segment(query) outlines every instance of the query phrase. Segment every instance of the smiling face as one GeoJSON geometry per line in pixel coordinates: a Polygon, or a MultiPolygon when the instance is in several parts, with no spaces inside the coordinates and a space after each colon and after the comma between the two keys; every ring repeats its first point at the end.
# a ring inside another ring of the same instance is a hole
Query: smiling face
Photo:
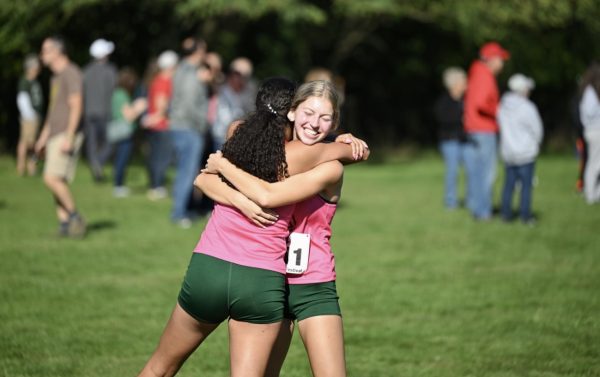
{"type": "Polygon", "coordinates": [[[324,97],[311,96],[301,103],[296,109],[289,112],[288,116],[290,120],[294,122],[294,130],[295,138],[308,145],[314,144],[323,140],[333,128],[334,122],[334,111],[330,100],[324,97]]]}
{"type": "Polygon", "coordinates": [[[305,144],[311,145],[321,141],[327,136],[329,132],[336,129],[339,121],[339,101],[337,93],[332,83],[327,81],[311,81],[300,86],[297,91],[288,115],[289,120],[294,123],[294,138],[299,140],[305,144]]]}

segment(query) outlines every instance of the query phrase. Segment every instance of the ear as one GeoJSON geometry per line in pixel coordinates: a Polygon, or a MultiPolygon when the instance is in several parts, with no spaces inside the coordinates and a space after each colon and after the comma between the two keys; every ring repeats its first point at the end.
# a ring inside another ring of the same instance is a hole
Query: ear
{"type": "Polygon", "coordinates": [[[296,121],[295,120],[295,112],[294,110],[290,110],[287,114],[287,118],[292,122],[296,121]]]}

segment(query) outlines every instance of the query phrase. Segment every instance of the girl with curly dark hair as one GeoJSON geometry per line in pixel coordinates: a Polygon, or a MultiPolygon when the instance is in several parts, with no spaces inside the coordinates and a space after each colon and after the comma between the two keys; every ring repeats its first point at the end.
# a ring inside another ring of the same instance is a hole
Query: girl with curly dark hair
{"type": "MultiPolygon", "coordinates": [[[[309,357],[313,376],[346,376],[342,319],[337,294],[334,258],[329,241],[331,234],[331,224],[341,193],[343,168],[339,161],[325,162],[308,171],[290,177],[284,180],[270,183],[248,173],[246,169],[240,169],[223,154],[217,153],[210,156],[204,171],[221,174],[247,197],[262,207],[278,207],[297,202],[292,219],[292,230],[287,265],[287,301],[288,313],[270,360],[266,376],[278,376],[289,346],[293,330],[293,321],[297,320],[300,333],[309,357]]],[[[308,156],[317,149],[336,148],[341,145],[320,143],[339,123],[339,101],[333,85],[325,81],[313,81],[300,86],[287,116],[294,124],[294,141],[287,144],[289,171],[301,171],[307,168],[289,156],[300,152],[301,156],[308,156]]],[[[355,156],[365,160],[368,156],[368,150],[360,150],[360,146],[366,146],[359,140],[355,139],[357,150],[355,156]]],[[[220,195],[234,194],[237,192],[221,185],[220,195]]],[[[202,188],[206,189],[201,175],[195,182],[202,188]]],[[[352,135],[344,135],[342,139],[352,139],[352,135]]],[[[218,195],[214,198],[220,200],[218,195]]]]}

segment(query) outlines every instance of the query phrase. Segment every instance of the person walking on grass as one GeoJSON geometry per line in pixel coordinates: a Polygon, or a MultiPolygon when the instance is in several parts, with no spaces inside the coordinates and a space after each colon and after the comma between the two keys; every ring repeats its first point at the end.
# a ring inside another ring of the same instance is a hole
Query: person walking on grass
{"type": "Polygon", "coordinates": [[[45,39],[41,49],[41,60],[53,73],[50,88],[50,99],[47,116],[42,130],[35,146],[36,153],[40,153],[45,149],[45,160],[43,176],[45,184],[53,195],[56,207],[56,213],[60,224],[59,231],[59,236],[82,237],[86,233],[86,227],[85,222],[77,210],[76,204],[69,186],[74,178],[80,150],[83,140],[83,136],[78,128],[82,112],[82,75],[79,67],[70,61],[68,57],[64,40],[56,35],[45,39]]]}
{"type": "Polygon", "coordinates": [[[36,173],[36,159],[33,150],[40,124],[42,119],[43,105],[43,95],[41,87],[37,79],[40,71],[40,63],[37,55],[29,55],[25,58],[24,65],[24,76],[20,79],[18,88],[17,101],[20,117],[20,135],[17,150],[17,173],[21,176],[27,174],[31,176],[36,173]]]}
{"type": "Polygon", "coordinates": [[[543,128],[542,121],[536,105],[528,98],[535,85],[532,79],[521,74],[516,74],[510,77],[508,84],[510,91],[502,96],[498,112],[498,121],[500,129],[500,153],[505,165],[505,180],[502,194],[501,213],[503,221],[511,221],[513,217],[512,210],[512,202],[513,194],[516,184],[521,184],[519,217],[524,224],[534,225],[536,221],[531,211],[532,190],[535,167],[535,161],[539,151],[543,135],[543,128]]]}

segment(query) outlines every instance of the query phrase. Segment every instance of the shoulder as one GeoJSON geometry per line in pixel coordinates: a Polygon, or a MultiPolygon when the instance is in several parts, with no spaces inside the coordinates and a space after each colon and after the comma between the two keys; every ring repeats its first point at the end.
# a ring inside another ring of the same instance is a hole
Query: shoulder
{"type": "Polygon", "coordinates": [[[337,160],[322,163],[314,168],[314,172],[315,171],[319,172],[326,181],[331,183],[336,182],[342,177],[344,169],[343,165],[337,160]]]}
{"type": "Polygon", "coordinates": [[[81,80],[82,78],[82,73],[79,67],[73,63],[70,63],[66,68],[63,73],[64,77],[71,80],[81,80]]]}
{"type": "Polygon", "coordinates": [[[151,87],[156,89],[157,90],[165,90],[171,87],[171,79],[165,76],[160,75],[156,77],[156,78],[152,80],[151,87]]]}
{"type": "Polygon", "coordinates": [[[527,109],[528,112],[533,115],[538,115],[539,113],[537,106],[534,102],[527,98],[526,100],[525,98],[525,105],[527,109]]]}
{"type": "Polygon", "coordinates": [[[235,120],[237,121],[233,121],[229,126],[227,132],[226,139],[229,139],[238,128],[244,124],[244,121],[242,120],[235,120]]]}
{"type": "Polygon", "coordinates": [[[310,147],[298,140],[293,140],[288,142],[285,146],[286,152],[293,152],[305,150],[310,147]]]}

